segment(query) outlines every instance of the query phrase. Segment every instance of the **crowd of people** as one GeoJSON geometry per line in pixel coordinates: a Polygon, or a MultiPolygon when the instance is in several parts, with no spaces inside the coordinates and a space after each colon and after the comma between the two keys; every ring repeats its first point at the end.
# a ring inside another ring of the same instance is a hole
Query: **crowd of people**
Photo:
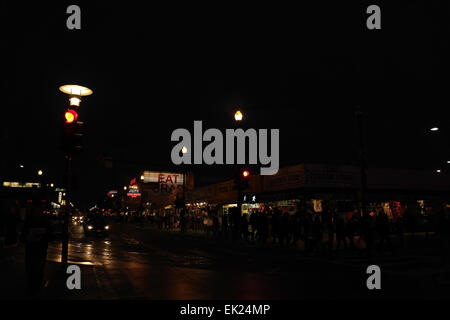
{"type": "MultiPolygon", "coordinates": [[[[145,223],[155,224],[161,229],[203,230],[207,238],[221,240],[228,240],[236,243],[243,242],[252,243],[260,245],[272,244],[284,247],[302,247],[305,252],[329,255],[342,251],[354,251],[361,255],[371,256],[376,252],[382,254],[388,253],[395,254],[404,243],[405,232],[412,232],[416,229],[417,221],[412,211],[406,211],[404,215],[393,218],[387,215],[382,207],[369,210],[355,209],[351,212],[341,212],[325,208],[320,212],[299,208],[293,214],[276,208],[268,207],[263,210],[253,210],[248,213],[240,214],[238,207],[230,208],[226,214],[221,206],[210,206],[198,212],[177,213],[170,211],[153,213],[145,219],[145,223]]],[[[448,211],[444,206],[436,206],[433,215],[433,223],[427,233],[435,234],[444,249],[449,247],[450,231],[450,219],[448,211]]]]}

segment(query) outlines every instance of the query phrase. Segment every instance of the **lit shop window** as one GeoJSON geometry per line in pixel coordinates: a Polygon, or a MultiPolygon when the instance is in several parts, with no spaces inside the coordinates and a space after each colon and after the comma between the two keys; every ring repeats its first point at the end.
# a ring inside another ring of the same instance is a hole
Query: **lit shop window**
{"type": "Polygon", "coordinates": [[[3,184],[4,187],[19,188],[25,188],[40,187],[40,185],[39,183],[25,182],[27,183],[13,182],[8,182],[7,181],[3,182],[3,184]]]}

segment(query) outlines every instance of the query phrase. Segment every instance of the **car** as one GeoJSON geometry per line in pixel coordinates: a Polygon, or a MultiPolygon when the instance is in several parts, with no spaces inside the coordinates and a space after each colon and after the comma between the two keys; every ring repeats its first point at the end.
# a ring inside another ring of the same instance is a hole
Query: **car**
{"type": "Polygon", "coordinates": [[[72,216],[72,223],[75,225],[82,225],[84,221],[84,217],[81,215],[76,215],[72,216]]]}
{"type": "Polygon", "coordinates": [[[85,234],[92,235],[109,235],[110,231],[110,226],[107,222],[105,218],[101,217],[95,217],[85,222],[84,226],[84,230],[85,234]]]}

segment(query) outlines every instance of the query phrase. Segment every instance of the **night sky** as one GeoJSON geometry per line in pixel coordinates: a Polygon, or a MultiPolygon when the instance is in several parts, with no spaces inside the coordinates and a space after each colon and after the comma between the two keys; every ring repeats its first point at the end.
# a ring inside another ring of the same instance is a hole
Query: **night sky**
{"type": "MultiPolygon", "coordinates": [[[[357,138],[354,112],[358,104],[364,112],[365,138],[369,166],[429,169],[445,168],[446,161],[450,160],[448,119],[450,63],[450,10],[448,2],[414,1],[367,2],[361,1],[300,1],[296,5],[279,2],[256,2],[246,6],[241,3],[217,2],[210,4],[146,4],[142,2],[88,3],[60,1],[57,5],[41,1],[26,5],[15,1],[5,1],[0,10],[2,65],[2,160],[7,168],[23,163],[30,167],[43,168],[52,180],[61,184],[64,171],[64,157],[59,147],[63,113],[67,105],[67,97],[57,89],[61,84],[76,83],[92,88],[95,94],[83,99],[79,114],[85,124],[84,151],[75,161],[74,166],[79,182],[76,198],[86,204],[102,196],[113,186],[123,186],[142,169],[163,166],[170,168],[171,132],[177,128],[186,128],[193,132],[193,120],[202,120],[204,128],[233,128],[233,111],[238,105],[247,119],[244,126],[254,128],[280,128],[280,166],[304,162],[357,164],[357,138]],[[382,29],[371,31],[366,28],[366,9],[369,4],[378,4],[382,11],[382,29]],[[74,3],[81,7],[82,30],[66,29],[66,7],[74,3]],[[97,159],[103,156],[114,158],[116,170],[106,169],[97,159]],[[433,125],[442,129],[436,133],[428,132],[433,125]]],[[[194,167],[197,181],[202,184],[230,176],[230,168],[214,166],[207,168],[194,167]]]]}

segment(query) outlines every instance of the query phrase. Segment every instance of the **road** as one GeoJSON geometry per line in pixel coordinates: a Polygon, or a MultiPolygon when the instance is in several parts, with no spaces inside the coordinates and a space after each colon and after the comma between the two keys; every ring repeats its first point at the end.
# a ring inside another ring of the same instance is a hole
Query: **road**
{"type": "MultiPolygon", "coordinates": [[[[260,247],[242,244],[234,245],[227,241],[212,241],[200,236],[163,231],[148,227],[142,228],[133,224],[113,224],[110,236],[86,236],[80,226],[73,227],[69,251],[69,260],[74,263],[93,266],[97,283],[100,288],[100,298],[105,299],[304,299],[367,299],[448,298],[448,276],[437,276],[418,262],[423,261],[430,265],[430,257],[404,256],[396,257],[384,256],[370,259],[356,256],[338,257],[306,256],[299,250],[274,246],[260,247]],[[382,270],[382,290],[368,290],[366,286],[366,267],[372,264],[379,264],[382,270]],[[418,270],[410,268],[414,265],[420,265],[418,270]]],[[[54,244],[49,247],[48,261],[60,261],[60,245],[54,244]]]]}

